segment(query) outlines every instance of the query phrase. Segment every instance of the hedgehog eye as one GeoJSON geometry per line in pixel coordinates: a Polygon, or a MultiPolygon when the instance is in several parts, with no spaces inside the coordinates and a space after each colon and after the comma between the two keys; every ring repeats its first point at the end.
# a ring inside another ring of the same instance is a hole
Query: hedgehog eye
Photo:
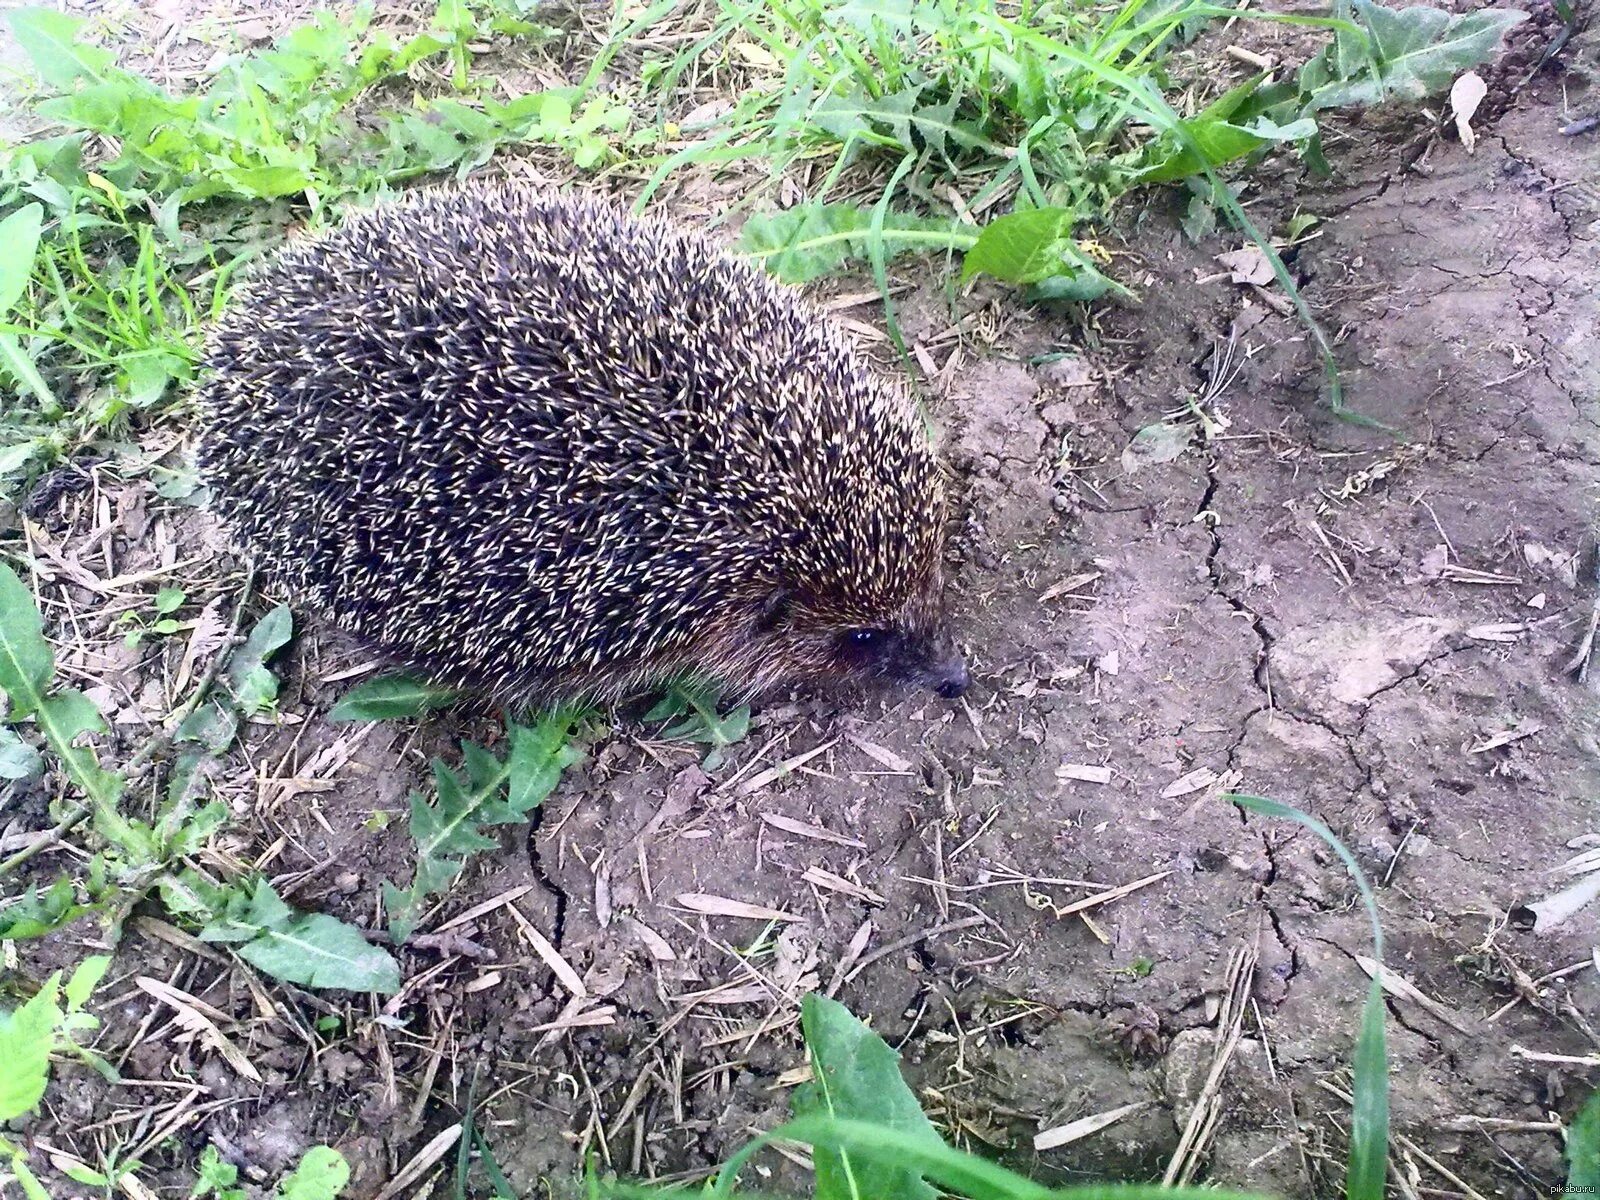
{"type": "Polygon", "coordinates": [[[846,640],[851,646],[861,649],[871,649],[880,647],[886,644],[888,640],[888,635],[885,631],[874,629],[853,629],[846,632],[846,640]]]}

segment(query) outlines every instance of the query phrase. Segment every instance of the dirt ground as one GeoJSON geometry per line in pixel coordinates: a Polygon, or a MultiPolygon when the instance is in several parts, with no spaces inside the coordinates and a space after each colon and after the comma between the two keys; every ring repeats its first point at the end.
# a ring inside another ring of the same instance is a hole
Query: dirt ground
{"type": "MultiPolygon", "coordinates": [[[[624,1175],[692,1178],[783,1117],[801,1053],[797,997],[815,987],[836,995],[902,1050],[910,1079],[944,1129],[1046,1182],[1162,1176],[1209,1071],[1232,956],[1254,958],[1247,1009],[1198,1178],[1294,1197],[1336,1196],[1346,1147],[1348,1068],[1371,949],[1368,922],[1340,861],[1298,825],[1240,813],[1217,794],[1237,790],[1293,803],[1329,825],[1377,884],[1390,968],[1424,997],[1391,996],[1389,1029],[1398,1196],[1539,1197],[1564,1178],[1558,1132],[1600,1075],[1536,1057],[1600,1052],[1599,924],[1593,906],[1554,928],[1532,928],[1525,907],[1564,886],[1551,869],[1600,838],[1596,686],[1568,669],[1597,603],[1595,506],[1600,475],[1600,201],[1594,135],[1559,131],[1600,102],[1589,83],[1597,41],[1584,34],[1518,92],[1554,28],[1524,27],[1471,154],[1425,112],[1374,114],[1330,143],[1333,183],[1285,176],[1252,194],[1257,220],[1278,229],[1296,208],[1323,219],[1291,264],[1338,349],[1349,405],[1389,431],[1332,416],[1305,332],[1273,291],[1234,283],[1216,260],[1236,239],[1186,240],[1172,197],[1156,197],[1113,247],[1142,304],[1083,313],[1030,311],[1001,289],[979,291],[950,313],[927,263],[893,271],[962,500],[952,587],[976,682],[964,703],[804,696],[767,703],[718,769],[624,713],[550,799],[535,827],[477,863],[403,953],[407,990],[380,1008],[283,988],[172,932],[154,906],[129,928],[108,988],[106,1045],[127,1050],[121,1088],[64,1068],[32,1136],[67,1143],[189,1092],[163,1161],[185,1162],[209,1139],[262,1179],[317,1140],[337,1144],[356,1168],[352,1197],[426,1194],[392,1180],[477,1097],[496,1158],[525,1195],[541,1195],[590,1151],[624,1175]],[[164,1040],[134,974],[167,978],[221,1011],[266,1082],[248,1083],[202,1046],[164,1040]],[[784,910],[783,924],[695,914],[678,899],[698,893],[784,910]],[[1035,1133],[1129,1105],[1118,1121],[1061,1148],[1035,1151],[1035,1133]],[[577,999],[528,940],[536,928],[584,982],[577,999]],[[347,1018],[339,1035],[310,1032],[323,1013],[347,1018]],[[1073,912],[1071,904],[1122,884],[1130,890],[1073,912]]],[[[305,621],[286,676],[283,727],[259,726],[220,787],[240,818],[216,859],[264,866],[297,904],[370,924],[383,878],[408,879],[412,857],[401,820],[405,794],[473,723],[468,717],[348,729],[321,719],[363,655],[305,621]]],[[[166,556],[215,558],[218,595],[230,580],[210,518],[158,500],[143,481],[106,487],[118,570],[166,556]]],[[[94,934],[76,931],[17,949],[23,971],[83,954],[94,934]]],[[[39,519],[64,544],[97,522],[80,494],[39,519]]],[[[145,662],[97,675],[137,717],[145,662]]],[[[772,1186],[804,1187],[799,1169],[771,1153],[772,1186]]],[[[876,328],[882,311],[863,303],[845,315],[876,328]]]]}

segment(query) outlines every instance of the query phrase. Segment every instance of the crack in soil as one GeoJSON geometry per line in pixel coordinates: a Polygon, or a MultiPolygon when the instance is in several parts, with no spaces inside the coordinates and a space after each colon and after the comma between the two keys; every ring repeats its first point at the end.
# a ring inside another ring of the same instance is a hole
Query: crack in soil
{"type": "Polygon", "coordinates": [[[527,828],[526,845],[529,869],[535,880],[553,899],[555,910],[550,941],[559,950],[562,945],[569,897],[565,889],[552,879],[544,869],[538,835],[543,825],[545,809],[542,805],[535,809],[527,828]]]}

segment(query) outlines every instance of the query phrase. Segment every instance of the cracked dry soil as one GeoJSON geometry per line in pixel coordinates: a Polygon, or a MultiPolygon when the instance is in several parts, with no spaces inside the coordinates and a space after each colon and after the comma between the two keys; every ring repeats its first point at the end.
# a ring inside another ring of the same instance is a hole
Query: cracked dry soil
{"type": "MultiPolygon", "coordinates": [[[[1230,951],[1254,946],[1260,959],[1205,1178],[1296,1197],[1337,1195],[1345,1147],[1347,1070],[1371,947],[1367,922],[1340,863],[1299,826],[1243,815],[1215,796],[1223,785],[1293,803],[1333,828],[1376,882],[1392,968],[1439,1004],[1389,1003],[1394,1128],[1483,1196],[1535,1197],[1562,1178],[1559,1140],[1541,1123],[1573,1112],[1594,1080],[1515,1057],[1513,1043],[1559,1055],[1596,1053],[1600,1010],[1593,911],[1545,933],[1508,922],[1507,913],[1556,889],[1550,870],[1600,830],[1594,691],[1565,671],[1594,602],[1600,216],[1591,143],[1557,134],[1564,78],[1540,80],[1511,104],[1470,154],[1420,123],[1353,129],[1331,185],[1301,185],[1295,203],[1332,217],[1292,264],[1340,349],[1349,403],[1395,433],[1336,420],[1318,400],[1319,366],[1298,323],[1216,273],[1225,238],[1189,245],[1166,213],[1149,214],[1120,268],[1144,293],[1142,307],[1109,314],[1092,348],[1075,325],[1000,297],[970,303],[959,349],[936,293],[918,291],[903,304],[905,329],[939,368],[933,404],[963,494],[954,591],[977,682],[966,707],[912,697],[889,709],[815,697],[768,705],[713,778],[684,746],[648,741],[624,721],[549,801],[538,826],[472,870],[440,917],[526,884],[519,908],[614,1012],[613,1024],[546,1034],[569,999],[500,908],[408,960],[409,974],[436,972],[397,1006],[405,1032],[359,1028],[338,1051],[268,1066],[264,1089],[203,1071],[215,1094],[236,1093],[185,1136],[222,1138],[264,1169],[314,1140],[333,1140],[357,1165],[352,1195],[368,1197],[459,1111],[474,1071],[491,1144],[512,1180],[529,1191],[594,1148],[623,1173],[662,1175],[708,1167],[787,1110],[786,1073],[802,1063],[792,996],[827,986],[900,1048],[928,1107],[952,1132],[1044,1180],[1159,1177],[1203,1080],[1230,951]],[[692,915],[674,902],[683,893],[710,893],[787,910],[803,918],[748,960],[760,923],[692,915]],[[1177,457],[1125,457],[1133,438],[1215,384],[1219,393],[1177,457]],[[1082,1142],[1035,1154],[1035,1130],[1140,1101],[1146,1105],[1082,1142]],[[1159,879],[1080,915],[1058,913],[1088,888],[1159,879]],[[822,746],[800,771],[748,792],[756,772],[822,746]],[[875,894],[869,901],[801,879],[819,866],[875,894]],[[764,823],[773,814],[832,832],[829,842],[764,823]],[[1109,782],[1084,781],[1062,767],[1109,767],[1109,782]]],[[[331,789],[274,813],[290,841],[275,870],[338,860],[360,889],[303,880],[296,902],[356,916],[381,878],[408,872],[404,831],[361,828],[374,808],[399,809],[422,764],[409,730],[374,728],[331,789]]],[[[266,761],[308,762],[333,733],[281,732],[266,761]]],[[[178,951],[134,933],[152,974],[177,968],[178,951]]],[[[1422,1194],[1465,1194],[1412,1154],[1422,1194]]],[[[214,1005],[251,1004],[235,981],[206,994],[214,1005]]],[[[800,1185],[793,1167],[773,1157],[774,1183],[800,1185]]],[[[442,751],[454,730],[427,728],[422,742],[442,751]]]]}

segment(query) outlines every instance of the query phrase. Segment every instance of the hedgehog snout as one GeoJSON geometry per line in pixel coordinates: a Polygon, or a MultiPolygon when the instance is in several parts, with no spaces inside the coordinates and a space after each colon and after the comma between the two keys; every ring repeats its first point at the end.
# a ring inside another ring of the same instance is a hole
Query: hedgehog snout
{"type": "Polygon", "coordinates": [[[947,628],[942,626],[929,633],[908,637],[899,652],[899,675],[909,683],[927,686],[943,699],[957,699],[967,691],[971,681],[970,674],[964,658],[947,628]]]}
{"type": "Polygon", "coordinates": [[[956,655],[936,665],[928,671],[927,677],[937,695],[946,699],[955,699],[961,697],[970,685],[970,674],[964,661],[960,656],[956,655]]]}

